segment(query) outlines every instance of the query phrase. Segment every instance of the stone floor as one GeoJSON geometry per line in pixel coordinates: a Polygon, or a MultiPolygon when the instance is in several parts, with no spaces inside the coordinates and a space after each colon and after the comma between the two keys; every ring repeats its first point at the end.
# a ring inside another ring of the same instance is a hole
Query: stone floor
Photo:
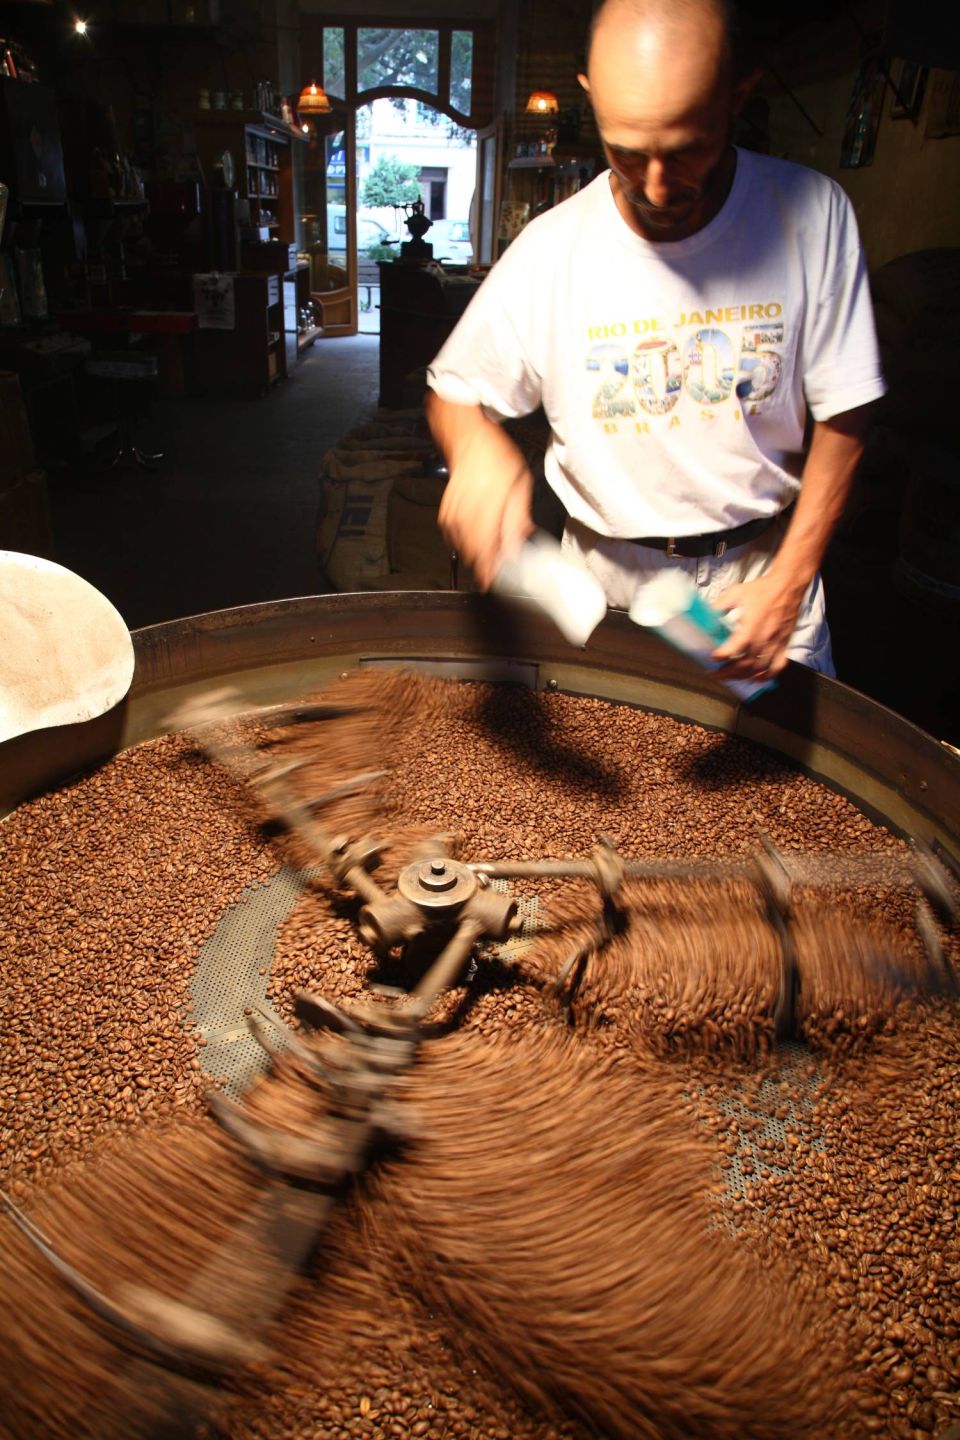
{"type": "Polygon", "coordinates": [[[361,295],[361,303],[358,312],[358,328],[361,334],[380,336],[380,286],[371,286],[363,291],[361,295]]]}
{"type": "Polygon", "coordinates": [[[51,497],[58,560],[98,587],[120,611],[130,628],[246,603],[315,593],[326,588],[315,545],[321,461],[326,449],[377,405],[379,383],[379,339],[374,335],[318,340],[287,379],[261,399],[181,399],[159,403],[136,434],[144,449],[163,450],[165,459],[154,471],[130,467],[51,476],[51,497]]]}

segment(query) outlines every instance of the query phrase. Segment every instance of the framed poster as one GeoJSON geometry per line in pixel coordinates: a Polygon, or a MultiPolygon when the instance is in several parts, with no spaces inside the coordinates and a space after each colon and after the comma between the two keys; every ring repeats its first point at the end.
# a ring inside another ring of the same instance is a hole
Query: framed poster
{"type": "Polygon", "coordinates": [[[872,164],[876,143],[886,83],[886,78],[877,47],[871,44],[864,51],[851,93],[841,146],[840,168],[858,168],[872,164]]]}
{"type": "Polygon", "coordinates": [[[893,102],[890,113],[890,118],[895,120],[908,119],[915,122],[921,109],[927,78],[927,68],[916,61],[908,60],[899,60],[894,63],[891,76],[894,91],[893,102]]]}
{"type": "Polygon", "coordinates": [[[0,327],[18,326],[22,323],[13,258],[9,252],[1,252],[0,257],[0,327]]]}
{"type": "Polygon", "coordinates": [[[193,275],[193,298],[198,317],[198,329],[234,330],[235,326],[235,296],[233,276],[214,272],[193,275]]]}
{"type": "Polygon", "coordinates": [[[925,129],[925,138],[944,138],[960,134],[960,73],[937,68],[932,71],[925,129]]]}
{"type": "Polygon", "coordinates": [[[45,319],[48,315],[48,305],[43,272],[41,252],[38,248],[18,248],[15,252],[20,305],[23,316],[30,319],[45,319]]]}

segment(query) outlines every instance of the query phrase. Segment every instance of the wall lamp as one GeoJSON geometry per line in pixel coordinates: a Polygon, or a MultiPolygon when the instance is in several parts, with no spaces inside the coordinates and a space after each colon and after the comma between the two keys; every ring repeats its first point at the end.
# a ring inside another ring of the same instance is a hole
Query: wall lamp
{"type": "Polygon", "coordinates": [[[556,115],[559,111],[559,103],[556,94],[547,90],[535,90],[530,94],[525,107],[525,113],[539,115],[556,115]]]}

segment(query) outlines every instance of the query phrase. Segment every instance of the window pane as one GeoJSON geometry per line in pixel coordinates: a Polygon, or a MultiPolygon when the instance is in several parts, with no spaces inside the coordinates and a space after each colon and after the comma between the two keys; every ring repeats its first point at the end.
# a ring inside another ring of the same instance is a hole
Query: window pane
{"type": "Polygon", "coordinates": [[[326,169],[327,247],[329,262],[346,267],[346,135],[342,132],[324,137],[326,169]]]}
{"type": "Polygon", "coordinates": [[[469,116],[471,110],[473,54],[473,31],[453,31],[451,39],[451,65],[449,102],[457,110],[469,116]]]}
{"type": "Polygon", "coordinates": [[[344,67],[344,32],[342,27],[323,27],[323,87],[328,95],[343,98],[345,94],[344,67]]]}
{"type": "Polygon", "coordinates": [[[436,95],[438,79],[438,32],[416,29],[397,29],[359,28],[358,33],[358,89],[362,91],[388,85],[415,87],[436,95]]]}

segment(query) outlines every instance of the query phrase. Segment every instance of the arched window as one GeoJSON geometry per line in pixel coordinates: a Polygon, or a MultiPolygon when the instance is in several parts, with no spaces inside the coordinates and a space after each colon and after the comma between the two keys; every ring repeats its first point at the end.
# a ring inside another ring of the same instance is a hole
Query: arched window
{"type": "Polygon", "coordinates": [[[493,28],[489,22],[448,21],[424,26],[390,27],[353,20],[336,21],[324,16],[303,14],[301,37],[302,66],[305,77],[321,79],[330,100],[341,101],[350,109],[383,96],[410,98],[434,107],[459,124],[477,129],[489,124],[493,117],[493,28]]]}

